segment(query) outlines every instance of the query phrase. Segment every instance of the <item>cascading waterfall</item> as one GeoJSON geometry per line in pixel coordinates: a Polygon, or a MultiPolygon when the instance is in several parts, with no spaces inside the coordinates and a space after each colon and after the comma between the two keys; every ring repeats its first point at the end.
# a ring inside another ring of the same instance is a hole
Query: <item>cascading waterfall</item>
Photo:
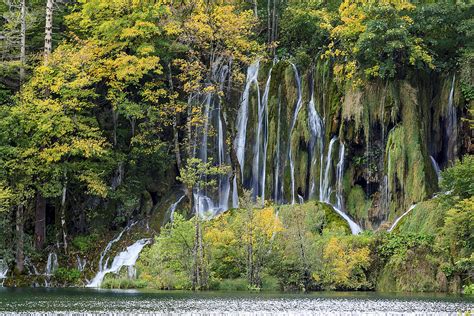
{"type": "Polygon", "coordinates": [[[361,227],[350,218],[343,210],[343,202],[342,187],[345,152],[345,147],[341,142],[339,148],[339,160],[336,166],[336,205],[332,204],[330,200],[333,190],[330,185],[331,181],[331,169],[332,156],[334,145],[337,141],[337,137],[333,137],[329,144],[328,150],[328,154],[326,160],[326,166],[324,172],[324,176],[320,190],[320,201],[327,203],[332,205],[334,209],[339,215],[345,219],[349,226],[351,230],[352,234],[358,234],[362,231],[361,227]]]}
{"type": "Polygon", "coordinates": [[[277,134],[277,138],[276,153],[275,162],[274,185],[274,199],[277,203],[281,203],[281,198],[280,198],[283,193],[283,181],[280,181],[280,174],[281,152],[281,145],[280,147],[281,141],[280,139],[281,129],[280,117],[281,113],[281,103],[279,99],[278,101],[278,113],[277,134]]]}
{"type": "Polygon", "coordinates": [[[8,265],[5,263],[3,259],[0,259],[0,287],[3,287],[3,284],[6,278],[7,278],[7,274],[9,269],[8,270],[8,265]]]}
{"type": "MultiPolygon", "coordinates": [[[[320,159],[320,174],[322,174],[323,160],[323,152],[324,148],[323,144],[324,134],[324,124],[320,116],[316,110],[314,96],[314,88],[312,85],[312,92],[310,101],[308,105],[308,112],[309,118],[308,123],[311,136],[310,141],[310,148],[309,152],[311,156],[311,169],[316,165],[318,156],[320,159]]],[[[313,197],[315,193],[315,173],[311,171],[310,179],[310,183],[309,198],[313,197]]],[[[320,181],[321,183],[322,179],[321,177],[320,181]]]]}
{"type": "Polygon", "coordinates": [[[295,204],[295,185],[294,164],[292,152],[291,139],[292,132],[296,124],[297,118],[302,106],[302,94],[301,79],[298,72],[297,67],[292,63],[291,65],[294,71],[296,81],[297,85],[297,94],[298,92],[296,107],[295,105],[295,110],[292,121],[290,130],[289,131],[289,146],[288,157],[290,164],[291,188],[292,204],[295,204]]]}
{"type": "Polygon", "coordinates": [[[388,232],[390,232],[397,226],[401,219],[411,212],[416,206],[416,204],[414,204],[410,206],[410,208],[399,217],[396,219],[392,225],[388,230],[388,232]]]}
{"type": "Polygon", "coordinates": [[[45,274],[46,276],[50,276],[54,274],[58,267],[58,258],[56,254],[57,253],[51,252],[48,256],[47,263],[45,269],[45,274]]]}
{"type": "Polygon", "coordinates": [[[44,274],[45,278],[44,283],[45,281],[45,287],[49,287],[50,285],[50,280],[51,276],[53,276],[55,272],[58,268],[58,259],[56,253],[52,252],[50,252],[48,256],[47,263],[46,265],[44,274]]]}
{"type": "Polygon", "coordinates": [[[263,206],[265,199],[266,164],[266,158],[268,143],[268,99],[270,90],[271,74],[272,69],[270,69],[264,92],[261,102],[258,103],[258,121],[255,140],[253,150],[252,182],[253,195],[255,199],[260,195],[263,206]]]}
{"type": "MultiPolygon", "coordinates": [[[[219,166],[230,164],[230,159],[225,146],[225,135],[224,124],[222,120],[221,106],[218,97],[216,93],[208,93],[204,95],[204,111],[203,115],[205,119],[204,125],[201,131],[201,141],[199,155],[198,157],[204,162],[208,162],[208,148],[210,133],[209,135],[210,124],[217,132],[215,144],[216,149],[211,152],[217,153],[217,162],[219,166]]],[[[230,183],[228,175],[220,175],[218,178],[218,197],[210,196],[208,192],[199,188],[193,192],[194,203],[197,213],[202,216],[207,215],[212,217],[228,209],[230,190],[230,183]]],[[[229,73],[229,65],[225,63],[221,58],[213,63],[212,72],[213,81],[219,82],[220,91],[224,89],[224,84],[229,73]]]]}
{"type": "Polygon", "coordinates": [[[132,222],[131,224],[126,226],[118,235],[118,236],[109,242],[102,252],[100,257],[98,269],[99,269],[99,272],[105,270],[107,267],[108,261],[108,257],[106,260],[105,264],[103,264],[103,261],[109,250],[110,250],[114,243],[118,242],[122,237],[124,233],[130,230],[137,222],[132,222]]]}
{"type": "Polygon", "coordinates": [[[437,162],[434,158],[435,157],[431,156],[430,157],[432,164],[433,167],[437,176],[438,180],[440,179],[441,171],[441,170],[438,163],[437,162]]]}
{"type": "Polygon", "coordinates": [[[113,260],[111,267],[101,271],[99,271],[89,284],[85,287],[96,288],[100,287],[105,276],[109,273],[113,273],[118,274],[123,266],[128,267],[128,275],[134,277],[135,273],[134,267],[140,253],[145,246],[150,243],[151,239],[140,239],[130,246],[129,246],[123,251],[118,254],[113,260]]]}
{"type": "Polygon", "coordinates": [[[446,129],[447,145],[446,156],[447,162],[454,162],[456,155],[457,131],[457,116],[456,109],[454,106],[454,98],[455,78],[455,74],[453,77],[451,87],[448,100],[446,120],[446,129]]]}
{"type": "Polygon", "coordinates": [[[341,142],[340,141],[339,154],[339,158],[338,163],[336,167],[336,207],[342,210],[344,206],[343,203],[343,175],[344,167],[345,149],[345,145],[341,142]]]}
{"type": "Polygon", "coordinates": [[[168,210],[170,222],[173,222],[174,220],[174,214],[176,210],[176,209],[180,202],[184,199],[185,195],[185,193],[178,198],[176,202],[175,202],[170,206],[168,210]]]}
{"type": "Polygon", "coordinates": [[[81,272],[83,272],[87,263],[87,262],[86,258],[81,259],[79,256],[79,255],[76,256],[77,266],[77,270],[81,272]]]}
{"type": "Polygon", "coordinates": [[[330,180],[331,180],[330,175],[331,166],[333,149],[334,145],[337,140],[337,137],[333,137],[329,143],[328,152],[326,160],[326,165],[324,171],[324,177],[321,173],[322,182],[321,180],[320,193],[320,201],[328,203],[330,203],[330,197],[331,193],[330,180]]]}
{"type": "Polygon", "coordinates": [[[248,67],[246,83],[242,97],[241,105],[238,112],[237,117],[237,134],[234,142],[234,146],[236,151],[237,159],[239,163],[242,175],[242,182],[243,180],[245,161],[246,133],[247,127],[249,108],[250,91],[253,85],[255,85],[257,89],[258,97],[258,108],[260,108],[260,92],[258,82],[258,77],[260,65],[260,61],[258,61],[248,67]]]}

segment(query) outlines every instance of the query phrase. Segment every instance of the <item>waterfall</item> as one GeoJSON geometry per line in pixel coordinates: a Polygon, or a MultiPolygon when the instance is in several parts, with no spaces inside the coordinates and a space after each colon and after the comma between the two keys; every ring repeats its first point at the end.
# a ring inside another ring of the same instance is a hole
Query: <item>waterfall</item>
{"type": "Polygon", "coordinates": [[[388,230],[388,232],[390,232],[396,227],[400,220],[413,210],[416,206],[416,204],[414,204],[410,206],[410,208],[399,217],[398,217],[392,225],[388,230]]]}
{"type": "Polygon", "coordinates": [[[332,158],[332,154],[334,145],[337,139],[337,137],[333,137],[329,143],[328,152],[326,160],[326,165],[324,171],[324,178],[322,174],[321,173],[321,177],[323,180],[321,181],[320,190],[320,201],[328,203],[330,203],[331,188],[330,187],[330,173],[332,158]]]}
{"type": "Polygon", "coordinates": [[[320,201],[327,203],[332,205],[334,209],[348,224],[351,230],[352,234],[358,234],[362,231],[361,227],[350,218],[343,210],[343,197],[342,193],[343,186],[342,186],[344,166],[345,151],[345,147],[343,143],[340,143],[339,150],[339,159],[336,168],[336,205],[331,204],[330,198],[333,191],[330,184],[331,182],[331,165],[333,148],[336,141],[338,137],[333,137],[329,143],[328,154],[326,160],[326,165],[324,171],[324,177],[321,183],[320,192],[320,201]]]}
{"type": "Polygon", "coordinates": [[[448,142],[446,153],[446,162],[451,162],[455,160],[456,156],[457,131],[457,116],[456,109],[454,106],[454,96],[455,78],[455,74],[453,76],[451,87],[448,100],[446,120],[447,120],[446,125],[446,134],[448,142]]]}
{"type": "Polygon", "coordinates": [[[128,269],[129,276],[135,274],[134,266],[138,258],[140,253],[145,246],[150,243],[151,239],[141,239],[131,245],[127,247],[124,251],[120,252],[113,260],[111,267],[101,271],[99,271],[89,284],[85,287],[96,288],[100,287],[105,276],[109,273],[114,273],[118,274],[122,267],[126,266],[128,269]]]}
{"type": "Polygon", "coordinates": [[[232,202],[233,208],[238,208],[239,206],[238,194],[237,181],[237,177],[238,176],[234,175],[233,180],[233,191],[232,202]]]}
{"type": "Polygon", "coordinates": [[[82,259],[81,259],[78,254],[76,257],[77,265],[77,270],[81,272],[83,272],[87,263],[87,262],[86,258],[82,259]]]}
{"type": "Polygon", "coordinates": [[[297,85],[298,96],[293,117],[293,118],[289,132],[289,145],[288,158],[290,162],[291,187],[292,204],[295,204],[295,182],[294,167],[294,163],[292,153],[291,138],[292,132],[296,124],[297,118],[300,110],[302,106],[302,94],[301,79],[297,70],[296,66],[292,63],[291,65],[294,71],[296,81],[297,85]]]}
{"type": "Polygon", "coordinates": [[[280,121],[281,113],[281,103],[279,99],[278,100],[278,111],[277,122],[278,120],[277,127],[277,135],[276,140],[277,138],[276,152],[275,163],[274,186],[274,201],[277,203],[281,202],[280,201],[280,195],[278,195],[283,193],[283,180],[282,182],[282,186],[280,191],[280,173],[281,153],[280,155],[281,148],[280,144],[281,142],[280,138],[281,120],[280,121]]]}
{"type": "MultiPolygon", "coordinates": [[[[199,145],[199,157],[202,161],[207,163],[209,161],[208,156],[209,144],[216,144],[210,153],[218,157],[213,157],[219,166],[230,164],[230,158],[226,150],[225,141],[225,132],[218,92],[209,92],[202,95],[204,108],[203,112],[204,122],[203,126],[199,129],[201,141],[199,145]],[[212,132],[216,131],[215,143],[209,141],[209,137],[214,137],[214,133],[209,133],[210,127],[213,128],[212,132]]],[[[209,192],[205,189],[198,188],[194,190],[193,195],[197,213],[201,215],[208,214],[214,216],[228,209],[230,190],[230,183],[228,175],[219,175],[217,178],[217,196],[209,192]]],[[[224,84],[229,73],[230,67],[223,58],[219,58],[212,63],[212,81],[219,83],[219,91],[224,90],[224,84]]]]}
{"type": "Polygon", "coordinates": [[[268,143],[268,101],[271,79],[271,70],[270,68],[263,96],[262,101],[258,103],[258,114],[256,135],[253,150],[252,180],[253,198],[261,197],[263,206],[265,199],[266,164],[266,158],[268,143]]]}
{"type": "Polygon", "coordinates": [[[345,146],[341,141],[339,149],[339,159],[338,163],[336,167],[336,204],[337,208],[342,209],[343,209],[344,205],[343,204],[343,176],[344,166],[345,150],[345,146]]]}
{"type": "Polygon", "coordinates": [[[4,280],[7,278],[7,274],[9,269],[8,270],[8,265],[5,263],[3,259],[0,259],[0,287],[3,287],[4,280]]]}
{"type": "MultiPolygon", "coordinates": [[[[311,137],[310,142],[311,168],[316,164],[319,155],[320,161],[320,167],[322,171],[323,163],[323,153],[324,125],[322,120],[315,107],[314,94],[314,87],[312,87],[312,93],[310,101],[308,105],[308,123],[311,137]],[[319,149],[319,152],[316,151],[319,149]]],[[[310,174],[310,183],[309,198],[311,198],[315,192],[315,177],[314,172],[312,172],[310,167],[311,176],[310,174]]]]}
{"type": "Polygon", "coordinates": [[[45,274],[46,276],[50,276],[54,274],[58,267],[58,259],[56,253],[52,252],[48,255],[47,263],[45,269],[45,274]]]}
{"type": "Polygon", "coordinates": [[[122,238],[123,234],[132,228],[137,222],[132,222],[131,224],[126,226],[119,234],[118,236],[109,242],[101,254],[99,262],[99,268],[98,266],[99,271],[105,270],[107,266],[108,262],[108,258],[105,263],[106,264],[103,264],[103,260],[108,252],[111,248],[113,244],[117,242],[122,238]]]}
{"type": "Polygon", "coordinates": [[[440,167],[439,166],[437,162],[434,158],[433,156],[430,156],[431,161],[434,169],[437,176],[438,180],[439,181],[441,173],[440,167]]]}
{"type": "Polygon", "coordinates": [[[173,222],[174,220],[174,214],[176,210],[177,207],[182,200],[185,196],[185,194],[184,194],[180,197],[179,197],[177,201],[170,206],[168,210],[170,222],[173,222]]]}
{"type": "Polygon", "coordinates": [[[258,61],[253,64],[249,66],[247,73],[247,77],[245,86],[240,107],[237,116],[237,134],[234,142],[234,146],[236,151],[237,159],[241,168],[242,180],[243,181],[245,157],[246,134],[248,118],[250,93],[250,91],[253,84],[257,87],[258,99],[258,108],[260,108],[260,92],[258,86],[258,76],[260,64],[258,61]]]}

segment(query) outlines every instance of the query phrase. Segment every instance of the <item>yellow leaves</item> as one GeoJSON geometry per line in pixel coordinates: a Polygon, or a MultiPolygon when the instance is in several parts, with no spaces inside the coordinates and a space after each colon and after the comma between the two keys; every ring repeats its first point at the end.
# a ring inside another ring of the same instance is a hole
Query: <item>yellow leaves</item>
{"type": "Polygon", "coordinates": [[[181,24],[176,21],[170,21],[164,25],[163,28],[164,29],[164,33],[169,36],[176,36],[180,35],[183,31],[181,24]]]}
{"type": "Polygon", "coordinates": [[[97,173],[91,172],[93,171],[88,170],[78,176],[79,180],[86,184],[88,191],[88,193],[97,196],[104,198],[107,197],[108,190],[107,186],[97,173]]]}
{"type": "Polygon", "coordinates": [[[104,140],[100,139],[82,138],[73,138],[71,145],[71,152],[76,155],[86,158],[96,157],[100,156],[105,152],[104,148],[105,144],[104,140]]]}
{"type": "Polygon", "coordinates": [[[107,63],[111,69],[115,69],[113,76],[118,80],[128,82],[133,82],[137,83],[139,79],[143,77],[143,75],[149,72],[149,71],[157,69],[159,66],[159,57],[153,56],[144,57],[140,58],[136,56],[130,55],[124,53],[119,55],[116,59],[107,61],[107,63]]]}
{"type": "Polygon", "coordinates": [[[261,210],[256,211],[254,214],[254,229],[259,232],[267,238],[271,238],[274,234],[283,231],[283,226],[281,222],[275,213],[273,207],[268,207],[261,210]]]}
{"type": "Polygon", "coordinates": [[[350,244],[350,240],[345,240],[339,237],[331,237],[327,243],[323,251],[323,258],[328,266],[330,273],[330,281],[337,286],[345,285],[349,283],[351,276],[355,273],[357,269],[368,266],[370,262],[370,251],[368,247],[362,247],[358,248],[350,244]]]}
{"type": "Polygon", "coordinates": [[[119,39],[132,39],[143,38],[147,39],[160,34],[159,28],[153,23],[146,21],[139,20],[135,22],[134,27],[125,28],[123,29],[119,39]]]}

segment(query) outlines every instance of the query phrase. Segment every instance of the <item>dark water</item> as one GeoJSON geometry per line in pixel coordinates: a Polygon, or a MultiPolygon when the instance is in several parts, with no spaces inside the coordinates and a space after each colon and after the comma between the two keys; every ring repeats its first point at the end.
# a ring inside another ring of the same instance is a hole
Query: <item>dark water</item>
{"type": "Polygon", "coordinates": [[[211,315],[225,314],[254,315],[316,315],[338,314],[351,315],[397,315],[404,314],[425,315],[429,314],[438,315],[455,315],[462,313],[474,313],[474,299],[469,297],[438,295],[397,295],[393,294],[325,292],[306,294],[211,292],[196,293],[188,292],[153,292],[129,290],[58,289],[12,289],[0,288],[0,314],[14,314],[14,313],[39,315],[74,314],[153,314],[165,315],[174,314],[211,315]]]}

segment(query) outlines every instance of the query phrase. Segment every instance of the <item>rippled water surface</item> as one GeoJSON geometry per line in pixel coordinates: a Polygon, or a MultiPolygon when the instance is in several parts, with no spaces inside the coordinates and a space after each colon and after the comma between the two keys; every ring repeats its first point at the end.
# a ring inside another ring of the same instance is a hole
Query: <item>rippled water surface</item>
{"type": "Polygon", "coordinates": [[[141,314],[189,314],[198,315],[221,314],[264,315],[301,315],[330,314],[363,315],[367,314],[390,315],[410,314],[423,315],[429,314],[454,315],[461,313],[474,312],[474,299],[469,297],[438,295],[400,295],[369,293],[358,293],[322,292],[307,294],[259,293],[211,292],[198,293],[186,292],[149,292],[129,290],[58,289],[12,289],[0,288],[0,314],[11,314],[15,313],[32,314],[141,314]]]}

